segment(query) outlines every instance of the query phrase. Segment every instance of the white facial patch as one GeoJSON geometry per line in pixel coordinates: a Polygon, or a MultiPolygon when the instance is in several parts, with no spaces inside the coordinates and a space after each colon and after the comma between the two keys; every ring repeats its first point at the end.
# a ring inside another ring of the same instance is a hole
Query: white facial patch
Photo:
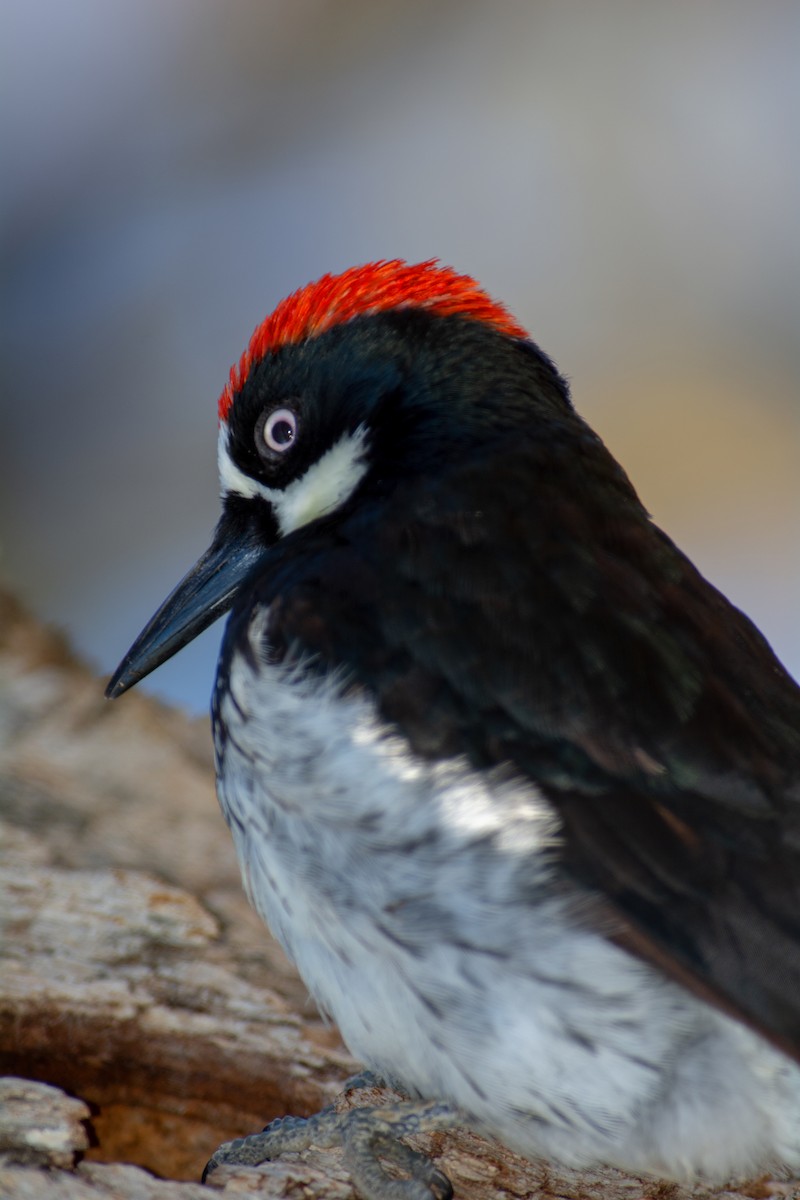
{"type": "Polygon", "coordinates": [[[360,426],[351,434],[345,434],[300,476],[282,488],[272,488],[252,478],[233,463],[228,450],[228,426],[224,422],[220,426],[218,449],[219,476],[222,496],[232,493],[247,498],[261,497],[271,504],[282,536],[338,508],[349,498],[368,470],[364,452],[367,436],[366,427],[360,426]]]}
{"type": "Polygon", "coordinates": [[[220,421],[218,439],[218,467],[220,482],[220,493],[222,498],[232,493],[245,498],[254,498],[260,496],[271,501],[272,497],[272,490],[252,478],[235,465],[228,452],[228,424],[220,421]]]}

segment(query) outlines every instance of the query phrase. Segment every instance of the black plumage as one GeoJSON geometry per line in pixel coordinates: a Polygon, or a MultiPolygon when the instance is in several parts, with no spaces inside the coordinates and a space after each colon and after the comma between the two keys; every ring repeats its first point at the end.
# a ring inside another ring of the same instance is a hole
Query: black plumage
{"type": "MultiPolygon", "coordinates": [[[[539,350],[468,321],[411,311],[364,318],[260,362],[250,373],[232,423],[231,451],[244,471],[263,475],[251,438],[255,412],[290,399],[305,415],[303,453],[310,463],[343,432],[365,422],[370,432],[370,471],[344,507],[276,542],[250,585],[238,594],[223,648],[219,686],[225,686],[225,664],[254,605],[271,607],[271,654],[298,656],[311,672],[341,667],[350,684],[376,695],[382,715],[426,758],[461,755],[479,769],[507,764],[540,785],[563,819],[562,861],[577,880],[602,894],[618,919],[616,936],[800,1057],[800,692],[751,622],[710,585],[649,518],[620,466],[572,408],[565,383],[539,350]]],[[[251,504],[246,520],[269,521],[269,513],[251,504]]]]}

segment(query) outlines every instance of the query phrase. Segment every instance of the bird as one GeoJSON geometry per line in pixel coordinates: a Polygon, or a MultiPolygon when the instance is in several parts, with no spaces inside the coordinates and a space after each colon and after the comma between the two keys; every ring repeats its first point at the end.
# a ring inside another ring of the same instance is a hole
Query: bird
{"type": "Polygon", "coordinates": [[[567,382],[514,316],[470,277],[438,263],[387,259],[326,275],[285,298],[256,329],[218,400],[221,515],[209,548],[146,625],[107,686],[118,697],[227,612],[212,702],[218,796],[236,848],[246,892],[357,1059],[403,1094],[388,1106],[282,1120],[220,1147],[208,1165],[260,1163],[302,1146],[342,1144],[357,1188],[369,1200],[438,1200],[452,1193],[448,1178],[402,1140],[411,1133],[465,1124],[526,1156],[582,1168],[606,1165],[674,1181],[739,1179],[762,1171],[800,1173],[800,689],[752,622],[715,588],[652,520],[625,472],[573,405],[567,382]]]}

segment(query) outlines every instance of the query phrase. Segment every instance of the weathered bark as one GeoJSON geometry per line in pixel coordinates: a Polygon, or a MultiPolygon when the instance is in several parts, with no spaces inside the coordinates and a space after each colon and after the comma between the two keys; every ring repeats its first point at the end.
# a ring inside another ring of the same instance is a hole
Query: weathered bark
{"type": "MultiPolygon", "coordinates": [[[[332,1030],[321,1023],[294,972],[244,900],[232,848],[214,797],[208,727],[134,693],[115,705],[103,700],[101,682],[73,658],[61,639],[33,622],[10,597],[0,594],[0,1076],[0,1176],[0,1196],[34,1200],[194,1200],[214,1193],[194,1182],[219,1142],[259,1128],[276,1114],[313,1112],[333,1098],[342,1080],[356,1068],[332,1030]]],[[[587,1176],[532,1164],[466,1132],[419,1140],[453,1180],[458,1200],[489,1200],[505,1196],[672,1200],[711,1195],[607,1172],[587,1176]]],[[[337,1151],[313,1151],[254,1170],[218,1171],[212,1181],[227,1194],[353,1200],[353,1192],[337,1151]]],[[[726,1197],[780,1195],[779,1186],[761,1182],[726,1197]]],[[[338,1099],[341,1104],[379,1102],[382,1097],[362,1090],[338,1099]]],[[[800,1190],[786,1184],[783,1194],[799,1196],[800,1190]]]]}

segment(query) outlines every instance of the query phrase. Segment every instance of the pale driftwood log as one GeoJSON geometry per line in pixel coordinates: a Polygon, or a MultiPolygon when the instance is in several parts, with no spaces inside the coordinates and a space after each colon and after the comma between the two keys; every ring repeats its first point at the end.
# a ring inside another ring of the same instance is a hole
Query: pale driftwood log
{"type": "MultiPolygon", "coordinates": [[[[339,1153],[318,1150],[255,1170],[217,1172],[212,1191],[194,1182],[218,1142],[259,1128],[276,1114],[313,1112],[331,1099],[346,1076],[357,1068],[332,1030],[320,1021],[295,974],[244,900],[231,844],[216,803],[208,726],[134,694],[112,705],[102,698],[102,683],[73,658],[61,638],[37,625],[9,596],[0,593],[0,1077],[0,1196],[32,1200],[196,1200],[216,1194],[311,1200],[354,1200],[339,1153]]],[[[453,1180],[458,1200],[499,1200],[503,1197],[627,1200],[800,1196],[800,1187],[760,1181],[734,1192],[692,1191],[607,1171],[587,1176],[528,1162],[466,1131],[419,1141],[453,1180]]],[[[380,1102],[383,1094],[360,1091],[337,1097],[340,1104],[380,1102]]]]}

